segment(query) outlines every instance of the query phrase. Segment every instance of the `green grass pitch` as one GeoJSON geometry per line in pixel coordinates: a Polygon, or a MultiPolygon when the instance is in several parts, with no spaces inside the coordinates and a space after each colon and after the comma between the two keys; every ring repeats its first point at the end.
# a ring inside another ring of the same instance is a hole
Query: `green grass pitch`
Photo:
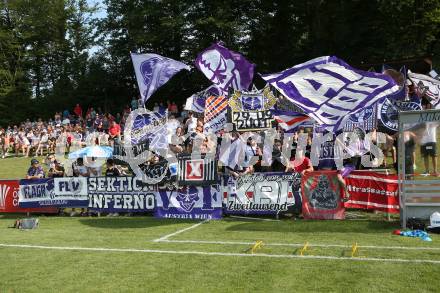
{"type": "MultiPolygon", "coordinates": [[[[23,215],[0,215],[0,292],[383,292],[387,291],[404,292],[438,292],[440,287],[440,235],[432,235],[433,242],[391,235],[391,231],[399,227],[398,221],[387,222],[382,215],[363,213],[361,219],[338,221],[314,221],[296,220],[266,221],[236,218],[226,218],[220,221],[199,222],[176,220],[160,220],[147,216],[108,218],[40,216],[40,228],[30,231],[21,231],[10,228],[14,220],[23,215]],[[256,241],[262,241],[264,245],[253,253],[249,250],[256,241]],[[356,242],[359,248],[352,258],[352,247],[356,242]],[[304,243],[309,243],[308,249],[300,256],[304,243]]],[[[0,161],[0,177],[5,178],[19,178],[23,175],[29,161],[24,159],[7,159],[0,161]]]]}

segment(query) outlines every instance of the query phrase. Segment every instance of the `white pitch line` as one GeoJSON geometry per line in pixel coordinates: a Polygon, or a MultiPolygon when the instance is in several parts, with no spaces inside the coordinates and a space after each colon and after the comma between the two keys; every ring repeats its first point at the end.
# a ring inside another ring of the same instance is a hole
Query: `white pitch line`
{"type": "MultiPolygon", "coordinates": [[[[162,240],[155,240],[155,242],[180,243],[206,244],[234,245],[252,245],[256,243],[254,242],[229,241],[215,241],[193,240],[174,240],[164,239],[162,240]]],[[[393,246],[380,246],[362,245],[358,245],[358,248],[383,249],[390,249],[413,250],[440,250],[440,247],[415,247],[393,246]]],[[[264,243],[265,246],[275,246],[298,247],[303,247],[305,243],[264,243]]],[[[329,244],[317,244],[309,243],[309,247],[327,247],[348,248],[352,248],[352,245],[329,244]]]]}
{"type": "Polygon", "coordinates": [[[199,255],[208,256],[222,256],[245,257],[263,257],[270,258],[303,259],[339,260],[360,261],[390,262],[409,263],[421,263],[440,264],[440,260],[407,259],[377,258],[338,257],[332,256],[305,255],[307,256],[293,255],[267,254],[261,253],[255,254],[237,253],[215,252],[191,251],[164,250],[148,249],[134,249],[114,248],[70,247],[49,246],[35,245],[13,244],[0,244],[0,247],[21,248],[56,250],[67,250],[88,251],[111,252],[129,252],[146,253],[169,254],[199,255]]]}
{"type": "Polygon", "coordinates": [[[248,219],[263,221],[269,221],[278,222],[281,220],[274,219],[260,218],[250,217],[238,216],[234,216],[232,215],[228,217],[232,218],[245,219],[250,220],[248,219]]]}
{"type": "Polygon", "coordinates": [[[203,221],[186,228],[179,230],[173,233],[169,234],[157,239],[153,240],[155,242],[160,242],[168,239],[169,238],[184,232],[195,228],[199,226],[208,221],[210,220],[208,219],[203,221]]]}

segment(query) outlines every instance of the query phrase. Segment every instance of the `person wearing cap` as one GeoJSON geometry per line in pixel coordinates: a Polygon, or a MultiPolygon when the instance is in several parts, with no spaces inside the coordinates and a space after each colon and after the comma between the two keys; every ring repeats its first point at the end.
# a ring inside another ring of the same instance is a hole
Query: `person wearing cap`
{"type": "Polygon", "coordinates": [[[43,168],[39,165],[39,161],[36,159],[32,159],[31,161],[31,165],[27,172],[26,179],[37,179],[44,178],[45,174],[43,168]]]}

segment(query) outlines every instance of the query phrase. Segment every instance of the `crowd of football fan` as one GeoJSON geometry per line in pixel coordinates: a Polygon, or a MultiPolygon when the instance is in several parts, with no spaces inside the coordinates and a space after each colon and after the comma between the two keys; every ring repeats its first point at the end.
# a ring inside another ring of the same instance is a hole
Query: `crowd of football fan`
{"type": "MultiPolygon", "coordinates": [[[[139,107],[140,101],[133,98],[130,104],[125,107],[122,112],[113,115],[91,107],[84,112],[78,103],[71,112],[67,110],[55,113],[53,119],[32,121],[28,120],[17,125],[13,125],[0,129],[0,149],[2,158],[13,156],[22,156],[29,157],[46,156],[45,164],[48,168],[47,177],[63,176],[103,176],[102,167],[86,167],[81,157],[74,164],[65,170],[62,164],[56,160],[55,155],[60,149],[64,153],[69,153],[71,146],[107,145],[113,146],[115,142],[122,143],[122,130],[131,111],[139,107]]],[[[287,160],[282,154],[283,130],[277,125],[276,129],[281,139],[275,140],[272,153],[272,166],[262,166],[263,145],[251,137],[247,139],[244,151],[245,157],[243,164],[234,168],[225,167],[221,170],[236,177],[244,174],[269,171],[282,172],[294,171],[302,173],[313,170],[313,166],[310,160],[310,154],[312,146],[312,129],[299,128],[298,132],[294,134],[292,151],[290,156],[287,160]],[[307,143],[303,153],[298,160],[298,156],[295,151],[298,137],[301,133],[307,133],[307,143]],[[260,158],[256,163],[251,163],[249,159],[256,156],[260,158]]],[[[204,120],[203,115],[185,110],[183,106],[179,107],[173,102],[167,101],[166,105],[156,102],[151,110],[158,111],[167,109],[169,114],[167,126],[171,134],[168,138],[169,148],[174,154],[191,153],[195,137],[202,137],[198,150],[202,153],[218,153],[218,148],[220,144],[216,144],[210,136],[203,137],[204,120]]],[[[422,154],[425,158],[425,167],[428,171],[428,158],[432,156],[433,174],[437,174],[436,133],[437,125],[430,125],[425,136],[421,138],[422,154]]],[[[384,152],[385,156],[391,155],[392,163],[396,164],[396,136],[387,136],[387,141],[380,146],[384,152]]],[[[411,147],[414,135],[407,132],[405,136],[405,141],[408,145],[407,149],[408,155],[407,169],[414,172],[415,152],[411,147]]],[[[37,159],[33,159],[27,174],[27,178],[37,178],[47,176],[37,159]]],[[[106,176],[117,176],[125,172],[116,166],[113,160],[108,159],[106,171],[106,176]]],[[[361,169],[360,154],[354,154],[354,169],[361,169]]],[[[146,163],[155,164],[160,158],[154,154],[146,163]]],[[[239,134],[231,132],[232,140],[239,134]]],[[[429,108],[429,104],[424,102],[424,108],[429,108]]],[[[322,166],[317,168],[325,169],[330,166],[322,166]]],[[[387,168],[387,159],[383,164],[387,168]]]]}

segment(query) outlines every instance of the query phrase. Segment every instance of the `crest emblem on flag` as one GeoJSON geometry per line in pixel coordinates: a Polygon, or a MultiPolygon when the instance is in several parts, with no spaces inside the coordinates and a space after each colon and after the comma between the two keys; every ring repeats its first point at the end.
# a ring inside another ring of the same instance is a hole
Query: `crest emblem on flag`
{"type": "Polygon", "coordinates": [[[191,212],[194,206],[199,199],[198,192],[197,188],[193,186],[187,186],[180,189],[178,190],[178,194],[176,198],[176,199],[179,203],[181,208],[185,211],[187,212],[191,212]]]}
{"type": "Polygon", "coordinates": [[[245,111],[262,111],[270,109],[276,104],[277,100],[268,86],[267,86],[261,91],[251,92],[235,91],[231,98],[229,100],[229,105],[232,110],[236,112],[245,111]]]}
{"type": "Polygon", "coordinates": [[[413,102],[404,101],[400,101],[385,99],[384,102],[379,105],[379,114],[380,120],[385,127],[392,131],[398,131],[398,111],[408,111],[421,110],[421,105],[417,103],[413,102]]]}
{"type": "Polygon", "coordinates": [[[346,122],[345,126],[344,127],[344,131],[348,131],[348,132],[352,131],[357,127],[358,127],[364,130],[371,130],[376,128],[377,126],[377,104],[376,104],[369,107],[364,108],[364,109],[349,116],[349,118],[346,122]]]}
{"type": "Polygon", "coordinates": [[[342,128],[349,116],[367,107],[372,105],[385,97],[394,93],[399,89],[394,80],[388,76],[381,74],[356,70],[341,60],[335,57],[326,56],[317,58],[278,73],[272,74],[262,75],[262,78],[272,85],[291,101],[300,107],[304,112],[329,131],[336,131],[342,128]]]}

